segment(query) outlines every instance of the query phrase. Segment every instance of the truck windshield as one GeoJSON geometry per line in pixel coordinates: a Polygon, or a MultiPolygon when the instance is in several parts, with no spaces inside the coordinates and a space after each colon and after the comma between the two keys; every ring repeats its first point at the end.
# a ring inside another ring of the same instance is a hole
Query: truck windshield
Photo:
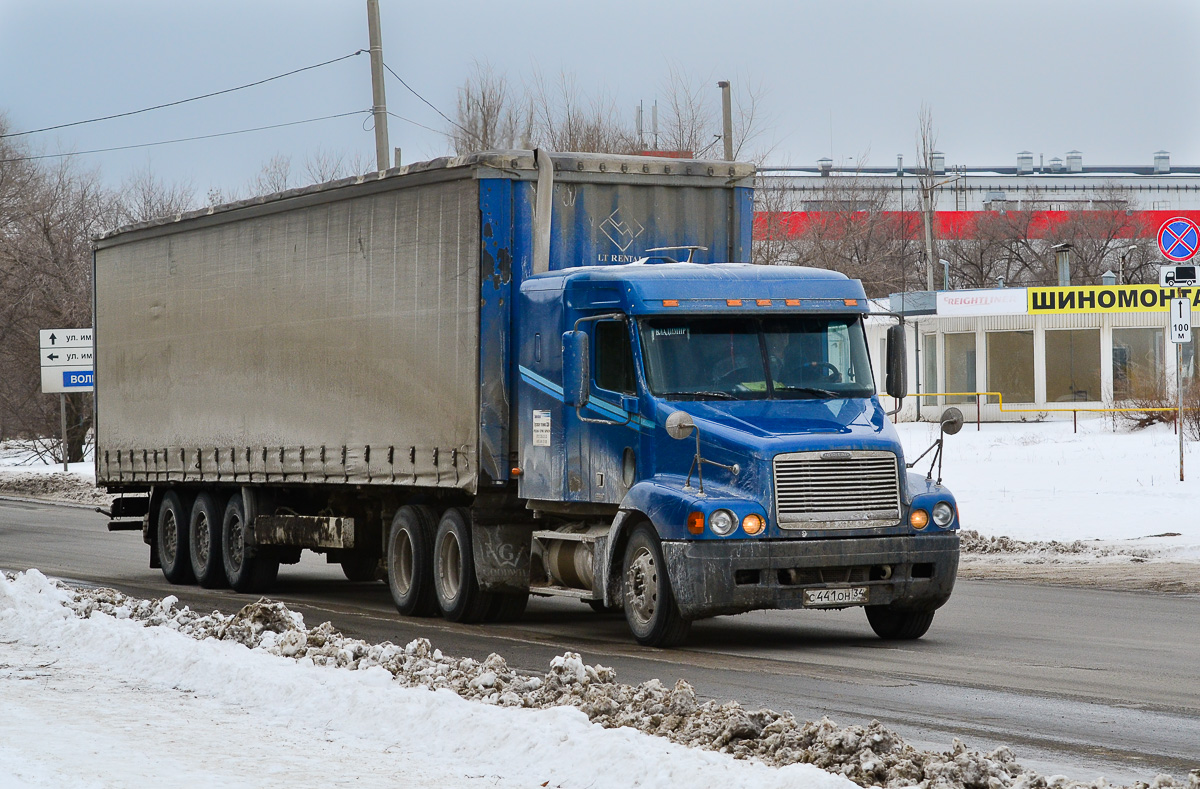
{"type": "Polygon", "coordinates": [[[860,316],[782,316],[767,318],[680,316],[645,318],[639,324],[647,380],[652,393],[665,399],[688,400],[822,399],[872,396],[875,390],[860,316]]]}

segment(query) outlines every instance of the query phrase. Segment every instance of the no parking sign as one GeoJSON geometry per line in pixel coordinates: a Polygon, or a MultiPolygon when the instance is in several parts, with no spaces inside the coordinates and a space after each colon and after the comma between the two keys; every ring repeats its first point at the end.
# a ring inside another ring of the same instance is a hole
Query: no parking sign
{"type": "Polygon", "coordinates": [[[1192,258],[1200,247],[1200,227],[1189,218],[1179,216],[1166,220],[1160,227],[1157,236],[1157,240],[1160,251],[1165,258],[1172,262],[1183,262],[1192,258]]]}

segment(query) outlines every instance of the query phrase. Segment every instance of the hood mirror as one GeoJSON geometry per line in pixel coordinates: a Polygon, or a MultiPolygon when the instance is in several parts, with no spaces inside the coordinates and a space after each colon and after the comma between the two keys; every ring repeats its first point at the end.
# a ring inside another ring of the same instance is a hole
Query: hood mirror
{"type": "Polygon", "coordinates": [[[941,419],[941,432],[948,435],[953,435],[958,433],[964,425],[964,417],[960,409],[953,407],[949,407],[943,413],[941,419]]]}
{"type": "Polygon", "coordinates": [[[664,427],[668,435],[672,438],[678,440],[682,440],[688,438],[696,428],[691,416],[687,413],[682,411],[675,411],[667,417],[664,427]]]}

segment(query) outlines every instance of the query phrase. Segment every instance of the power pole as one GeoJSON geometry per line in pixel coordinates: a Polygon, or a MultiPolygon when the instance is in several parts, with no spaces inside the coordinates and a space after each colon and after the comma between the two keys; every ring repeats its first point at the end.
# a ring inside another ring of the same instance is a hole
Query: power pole
{"type": "Polygon", "coordinates": [[[734,161],[734,152],[732,134],[732,115],[730,81],[721,81],[717,83],[722,92],[724,159],[728,161],[734,161]]]}
{"type": "Polygon", "coordinates": [[[391,150],[388,139],[387,118],[381,37],[378,0],[367,0],[373,103],[372,109],[374,121],[376,143],[377,167],[380,171],[388,169],[391,150]]]}

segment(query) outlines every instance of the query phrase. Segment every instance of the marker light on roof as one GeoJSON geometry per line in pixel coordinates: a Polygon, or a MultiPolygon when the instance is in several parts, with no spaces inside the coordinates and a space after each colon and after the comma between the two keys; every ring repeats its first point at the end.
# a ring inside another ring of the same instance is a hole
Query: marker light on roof
{"type": "Polygon", "coordinates": [[[844,306],[857,306],[859,300],[855,299],[844,299],[844,306]]]}
{"type": "Polygon", "coordinates": [[[726,302],[727,306],[738,307],[742,306],[742,299],[727,299],[726,302]]]}
{"type": "Polygon", "coordinates": [[[677,299],[663,299],[663,307],[676,307],[680,305],[677,299]]]}
{"type": "Polygon", "coordinates": [[[790,306],[795,307],[801,305],[801,301],[798,299],[785,299],[786,306],[790,306]]]}
{"type": "Polygon", "coordinates": [[[756,299],[756,306],[771,306],[771,299],[756,299]]]}

